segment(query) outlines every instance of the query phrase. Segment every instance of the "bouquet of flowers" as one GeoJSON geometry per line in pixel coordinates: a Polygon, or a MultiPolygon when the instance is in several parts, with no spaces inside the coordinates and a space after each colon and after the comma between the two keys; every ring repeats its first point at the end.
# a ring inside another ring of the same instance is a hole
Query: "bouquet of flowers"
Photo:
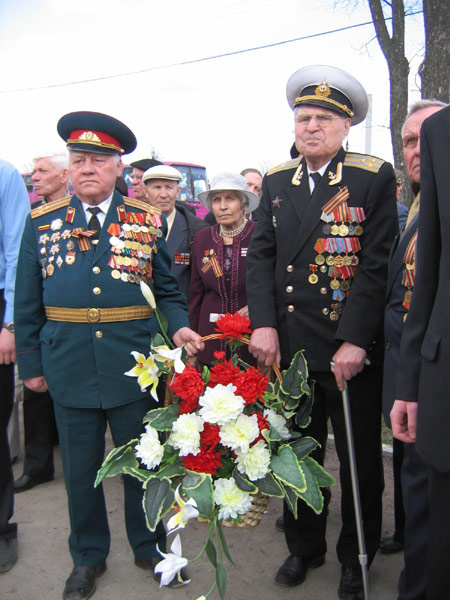
{"type": "MultiPolygon", "coordinates": [[[[126,375],[136,376],[142,390],[149,388],[155,398],[159,376],[166,374],[172,402],[168,405],[149,411],[144,419],[145,431],[139,438],[113,450],[105,460],[98,474],[96,485],[106,478],[123,472],[141,480],[145,491],[143,503],[148,526],[152,532],[163,517],[174,511],[167,524],[169,534],[184,528],[192,517],[208,520],[209,525],[204,544],[199,555],[189,561],[182,556],[181,543],[178,533],[171,547],[172,553],[160,553],[163,559],[155,569],[161,573],[161,584],[166,585],[175,577],[188,562],[194,562],[205,552],[216,571],[215,581],[203,599],[210,595],[217,584],[221,599],[225,597],[226,573],[222,560],[223,555],[231,561],[222,527],[225,521],[239,524],[251,507],[256,495],[284,498],[293,514],[297,516],[297,499],[303,500],[318,514],[324,509],[321,487],[334,485],[334,480],[310,455],[319,442],[303,434],[299,430],[309,424],[314,391],[308,382],[307,366],[302,350],[296,353],[288,369],[281,373],[275,368],[278,377],[272,382],[257,368],[243,363],[234,352],[238,346],[247,343],[251,332],[248,319],[237,313],[223,315],[216,323],[216,333],[203,339],[222,338],[231,350],[231,358],[226,358],[225,352],[216,352],[214,365],[199,372],[189,364],[184,349],[172,349],[160,334],[153,339],[149,357],[133,352],[137,365],[126,375]]],[[[144,294],[153,307],[164,331],[162,320],[149,287],[141,283],[144,294]]]]}

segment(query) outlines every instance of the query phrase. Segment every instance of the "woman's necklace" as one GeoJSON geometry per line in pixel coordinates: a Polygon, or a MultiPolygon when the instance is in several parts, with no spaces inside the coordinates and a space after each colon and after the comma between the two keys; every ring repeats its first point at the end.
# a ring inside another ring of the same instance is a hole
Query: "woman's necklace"
{"type": "Polygon", "coordinates": [[[246,225],[249,219],[245,218],[242,224],[235,229],[233,230],[225,230],[222,225],[221,223],[219,226],[219,234],[222,238],[225,237],[233,238],[237,236],[242,232],[246,225]]]}

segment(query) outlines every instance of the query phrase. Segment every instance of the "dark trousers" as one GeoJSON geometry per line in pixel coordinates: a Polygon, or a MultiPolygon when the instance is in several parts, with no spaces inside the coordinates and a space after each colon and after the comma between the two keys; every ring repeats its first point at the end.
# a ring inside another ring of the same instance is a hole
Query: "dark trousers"
{"type": "Polygon", "coordinates": [[[429,511],[428,468],[417,453],[414,444],[404,443],[404,455],[401,475],[402,481],[402,490],[405,513],[404,544],[404,567],[400,575],[398,587],[398,600],[427,600],[427,575],[426,571],[428,543],[428,515],[429,511]]]}
{"type": "Polygon", "coordinates": [[[32,477],[47,476],[52,477],[54,473],[53,448],[56,435],[56,426],[52,398],[48,392],[41,393],[35,392],[24,386],[23,411],[25,446],[25,455],[23,473],[32,477]]]}
{"type": "MultiPolygon", "coordinates": [[[[64,474],[68,497],[71,532],[69,538],[70,551],[75,565],[95,565],[104,562],[110,549],[110,534],[103,490],[103,486],[93,487],[96,476],[104,458],[106,425],[109,424],[115,446],[119,446],[139,436],[143,431],[142,419],[150,408],[154,408],[154,404],[149,396],[140,400],[107,410],[91,408],[70,408],[55,403],[55,415],[58,429],[64,474]]],[[[157,530],[153,533],[148,530],[142,505],[143,491],[141,482],[125,474],[124,481],[125,521],[128,538],[136,558],[148,558],[157,555],[156,542],[161,550],[165,551],[165,530],[163,524],[159,524],[157,530]]]]}
{"type": "Polygon", "coordinates": [[[393,469],[394,491],[394,532],[393,537],[396,542],[404,543],[405,514],[402,490],[402,468],[404,456],[404,443],[396,438],[393,438],[393,469]]]}
{"type": "MultiPolygon", "coordinates": [[[[9,522],[13,514],[14,501],[13,484],[13,476],[10,457],[7,429],[14,401],[14,364],[9,365],[1,364],[0,367],[0,539],[17,537],[17,525],[9,522]]],[[[0,292],[0,314],[3,323],[4,308],[3,289],[0,292]]]]}
{"type": "MultiPolygon", "coordinates": [[[[366,547],[369,563],[373,560],[380,541],[382,514],[382,494],[384,486],[380,435],[381,423],[381,369],[372,368],[365,370],[350,381],[348,387],[358,476],[366,547]]],[[[340,463],[341,505],[342,526],[337,545],[337,555],[341,564],[355,568],[359,567],[357,534],[344,417],[341,396],[332,373],[312,372],[309,376],[316,381],[314,400],[310,425],[303,431],[305,435],[310,435],[320,442],[321,446],[311,455],[323,465],[327,438],[327,421],[329,416],[332,422],[336,449],[340,463]]],[[[284,505],[285,533],[290,554],[312,559],[325,553],[327,549],[326,534],[327,505],[331,494],[325,489],[325,508],[319,516],[303,502],[299,501],[297,521],[288,508],[284,505]]]]}
{"type": "Polygon", "coordinates": [[[429,517],[428,575],[427,600],[442,600],[449,597],[450,583],[450,570],[449,566],[450,546],[450,518],[449,514],[450,500],[450,472],[442,473],[430,467],[429,476],[429,488],[430,494],[429,517]]]}

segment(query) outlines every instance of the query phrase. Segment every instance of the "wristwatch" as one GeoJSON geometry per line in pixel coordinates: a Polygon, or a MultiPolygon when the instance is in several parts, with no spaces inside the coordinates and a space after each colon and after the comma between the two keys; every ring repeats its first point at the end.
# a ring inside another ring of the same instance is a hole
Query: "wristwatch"
{"type": "Polygon", "coordinates": [[[5,328],[12,333],[14,333],[14,322],[3,322],[3,328],[5,328]]]}

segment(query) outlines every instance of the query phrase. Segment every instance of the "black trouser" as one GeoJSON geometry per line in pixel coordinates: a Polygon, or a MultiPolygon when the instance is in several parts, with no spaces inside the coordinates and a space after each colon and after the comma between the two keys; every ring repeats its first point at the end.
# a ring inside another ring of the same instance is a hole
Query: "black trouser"
{"type": "Polygon", "coordinates": [[[54,442],[56,437],[56,426],[52,399],[48,391],[41,393],[35,392],[24,386],[23,411],[25,446],[25,455],[23,473],[32,477],[52,477],[54,472],[53,451],[54,442]]]}
{"type": "Polygon", "coordinates": [[[449,557],[450,553],[450,518],[449,514],[450,500],[450,472],[442,473],[430,467],[429,474],[430,502],[429,509],[429,534],[428,557],[428,577],[427,600],[442,600],[449,597],[450,583],[449,557]]]}
{"type": "MultiPolygon", "coordinates": [[[[14,364],[9,365],[1,364],[0,367],[0,538],[11,538],[17,536],[17,524],[8,522],[13,514],[14,499],[13,488],[13,476],[10,457],[7,429],[14,401],[14,364]]],[[[3,290],[0,290],[0,315],[3,323],[4,310],[5,306],[3,295],[3,290]]]]}
{"type": "MultiPolygon", "coordinates": [[[[381,368],[367,368],[348,383],[354,442],[363,518],[366,549],[370,565],[379,546],[382,520],[382,494],[384,486],[380,433],[381,425],[381,368]]],[[[335,439],[335,444],[340,463],[341,503],[342,526],[337,545],[337,555],[341,564],[355,568],[359,567],[357,534],[342,400],[342,396],[337,387],[334,376],[331,372],[311,372],[310,377],[316,381],[314,405],[312,409],[310,426],[303,430],[305,435],[310,435],[320,442],[321,447],[316,449],[311,456],[323,465],[327,439],[327,419],[331,418],[335,439]]],[[[288,508],[284,505],[285,534],[290,554],[312,559],[325,553],[327,549],[326,534],[327,505],[331,494],[325,489],[325,508],[319,516],[303,502],[299,501],[297,521],[288,508]]]]}

